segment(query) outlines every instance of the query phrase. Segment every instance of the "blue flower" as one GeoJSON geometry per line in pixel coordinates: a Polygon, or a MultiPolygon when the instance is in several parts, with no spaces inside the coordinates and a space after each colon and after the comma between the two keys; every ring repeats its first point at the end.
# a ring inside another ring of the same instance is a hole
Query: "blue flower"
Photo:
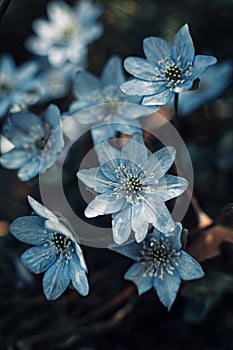
{"type": "Polygon", "coordinates": [[[103,30],[102,25],[96,22],[96,19],[102,14],[102,6],[95,4],[88,0],[80,1],[72,8],[63,1],[48,3],[47,10],[49,21],[42,19],[37,19],[33,24],[33,28],[38,36],[34,36],[28,39],[26,43],[29,50],[38,55],[47,56],[49,61],[52,66],[61,66],[68,61],[75,64],[81,62],[86,57],[87,51],[87,45],[94,41],[101,35],[103,30]]]}
{"type": "Polygon", "coordinates": [[[121,59],[117,56],[112,56],[107,62],[102,72],[100,79],[88,72],[78,72],[75,77],[74,84],[74,94],[77,99],[70,107],[69,111],[69,115],[74,118],[79,124],[92,126],[92,134],[95,144],[101,141],[115,136],[118,131],[128,134],[132,134],[141,126],[137,119],[139,116],[151,114],[151,110],[144,108],[140,108],[141,97],[130,97],[126,95],[120,90],[120,86],[125,80],[123,72],[121,59]],[[93,106],[96,108],[86,108],[93,106]]]}
{"type": "Polygon", "coordinates": [[[193,43],[189,31],[188,25],[186,24],[180,28],[175,36],[172,45],[162,39],[155,37],[149,37],[143,40],[143,47],[146,58],[129,57],[125,60],[124,65],[125,69],[137,78],[125,83],[121,87],[123,92],[130,95],[135,95],[144,96],[142,103],[144,105],[162,105],[167,103],[175,93],[179,93],[188,90],[192,87],[194,81],[211,65],[216,64],[216,58],[211,56],[199,55],[195,55],[193,43]]]}
{"type": "Polygon", "coordinates": [[[20,107],[25,106],[31,103],[30,98],[30,93],[32,86],[34,82],[34,77],[38,70],[38,65],[34,62],[29,62],[24,64],[18,68],[16,67],[13,58],[9,55],[5,54],[0,57],[0,119],[6,115],[10,109],[12,107],[16,105],[20,107]]]}
{"type": "Polygon", "coordinates": [[[36,274],[45,272],[43,279],[43,288],[45,296],[49,300],[57,299],[65,290],[71,282],[74,288],[82,295],[87,295],[89,290],[86,274],[87,270],[82,251],[75,238],[74,234],[66,221],[63,217],[54,214],[31,197],[28,196],[29,203],[34,211],[39,216],[28,216],[17,218],[10,226],[10,231],[18,240],[35,246],[25,251],[21,257],[23,263],[30,271],[36,274]]]}
{"type": "Polygon", "coordinates": [[[125,242],[129,237],[132,229],[138,242],[142,241],[145,237],[150,223],[162,232],[174,229],[175,225],[173,220],[164,202],[181,194],[187,188],[187,181],[180,177],[165,174],[175,160],[175,149],[169,146],[161,149],[153,154],[148,155],[148,150],[144,144],[143,138],[139,133],[135,133],[128,142],[124,145],[120,151],[111,146],[108,142],[102,142],[95,148],[99,159],[100,167],[92,168],[88,170],[80,170],[77,174],[78,178],[82,181],[89,187],[95,190],[98,194],[94,200],[90,202],[85,211],[85,214],[88,218],[106,214],[112,214],[112,221],[113,239],[118,244],[125,242]]]}
{"type": "Polygon", "coordinates": [[[178,291],[180,286],[181,280],[191,280],[200,278],[204,276],[204,273],[199,263],[192,258],[191,256],[181,249],[181,244],[180,242],[182,227],[181,223],[176,223],[175,230],[166,234],[159,232],[158,230],[154,229],[153,233],[148,233],[144,241],[140,243],[133,241],[120,246],[111,246],[108,248],[136,261],[129,269],[124,276],[125,279],[133,281],[137,286],[139,295],[153,288],[155,289],[160,300],[168,309],[170,309],[175,300],[178,291]]]}
{"type": "Polygon", "coordinates": [[[190,113],[194,110],[202,106],[203,104],[216,98],[223,92],[230,83],[232,74],[233,68],[232,62],[227,61],[216,64],[212,67],[208,68],[202,75],[200,83],[199,88],[193,91],[186,92],[180,95],[179,102],[179,115],[184,116],[190,113]]]}
{"type": "Polygon", "coordinates": [[[35,114],[28,112],[21,112],[10,115],[8,122],[3,127],[3,134],[15,147],[11,150],[0,157],[0,164],[7,169],[19,169],[18,176],[21,181],[28,181],[40,173],[44,172],[55,164],[57,158],[63,147],[63,137],[61,127],[60,112],[57,106],[53,105],[50,105],[47,110],[45,119],[44,121],[35,114]]]}

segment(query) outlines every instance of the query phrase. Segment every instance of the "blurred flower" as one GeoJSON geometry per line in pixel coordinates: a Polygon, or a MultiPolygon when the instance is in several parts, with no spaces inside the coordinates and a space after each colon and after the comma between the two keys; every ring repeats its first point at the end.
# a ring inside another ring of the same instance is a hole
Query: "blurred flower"
{"type": "Polygon", "coordinates": [[[7,169],[19,169],[18,176],[21,181],[28,181],[40,173],[44,172],[55,164],[57,158],[63,147],[63,137],[61,127],[60,112],[57,106],[53,105],[50,105],[47,110],[45,119],[44,121],[35,114],[28,112],[21,112],[12,114],[7,122],[3,127],[3,134],[14,146],[14,148],[0,157],[0,164],[7,169]]]}
{"type": "Polygon", "coordinates": [[[82,181],[89,187],[99,193],[93,201],[91,201],[85,211],[85,215],[90,218],[105,214],[112,214],[112,228],[114,241],[118,244],[125,242],[129,237],[132,229],[138,242],[142,241],[145,237],[150,223],[163,232],[174,229],[175,225],[171,216],[164,202],[181,194],[187,188],[187,181],[179,177],[165,174],[175,160],[175,149],[169,146],[161,149],[153,154],[148,155],[148,150],[144,144],[143,138],[139,133],[135,133],[127,143],[122,147],[121,151],[116,149],[106,142],[102,142],[95,148],[99,159],[100,167],[92,168],[88,170],[80,170],[77,174],[78,178],[82,181]]]}
{"type": "Polygon", "coordinates": [[[166,234],[154,229],[153,233],[148,233],[144,241],[140,243],[133,241],[120,246],[111,246],[108,248],[136,261],[125,274],[124,278],[133,281],[137,286],[139,295],[140,294],[144,293],[154,287],[160,300],[169,310],[175,300],[182,279],[183,280],[191,280],[200,278],[204,276],[204,273],[199,263],[184,251],[181,248],[181,236],[182,226],[180,223],[176,223],[175,230],[166,234]]]}
{"type": "Polygon", "coordinates": [[[74,94],[78,100],[71,104],[69,111],[70,116],[75,118],[76,121],[82,125],[98,126],[91,130],[95,145],[96,144],[101,141],[115,136],[118,131],[128,134],[132,134],[140,128],[140,124],[137,118],[143,115],[152,113],[152,111],[148,109],[147,111],[139,106],[141,101],[141,97],[130,97],[126,95],[120,90],[120,86],[125,80],[123,72],[121,59],[117,56],[112,56],[107,62],[102,72],[100,79],[88,72],[78,72],[75,77],[74,84],[74,94]],[[95,105],[95,108],[84,109],[90,107],[95,105]]]}
{"type": "Polygon", "coordinates": [[[203,105],[205,103],[214,99],[220,95],[226,88],[230,84],[232,75],[233,67],[232,62],[228,61],[224,61],[226,62],[219,63],[207,69],[203,74],[201,78],[199,88],[195,90],[181,94],[179,100],[179,115],[186,115],[203,105]]]}
{"type": "Polygon", "coordinates": [[[16,105],[20,107],[26,105],[31,104],[30,94],[31,88],[35,80],[35,75],[38,70],[38,65],[34,62],[29,62],[22,65],[21,67],[17,68],[12,57],[7,54],[3,54],[0,58],[0,119],[6,115],[10,109],[12,107],[16,105]]]}
{"type": "Polygon", "coordinates": [[[175,93],[179,93],[189,89],[193,86],[193,82],[211,65],[215,64],[217,60],[213,56],[195,55],[194,46],[189,31],[188,25],[186,24],[180,28],[175,36],[172,45],[162,39],[155,37],[149,37],[143,40],[143,48],[146,58],[129,57],[124,61],[124,66],[127,71],[137,78],[125,83],[121,86],[122,91],[130,95],[134,95],[145,96],[142,101],[142,105],[162,105],[167,103],[175,93]]]}
{"type": "Polygon", "coordinates": [[[77,242],[71,229],[63,217],[54,214],[31,197],[28,196],[29,203],[37,216],[28,216],[17,218],[10,226],[10,231],[18,240],[35,246],[25,251],[21,257],[23,263],[31,272],[38,274],[45,271],[43,279],[43,288],[45,296],[49,300],[57,299],[65,290],[71,282],[74,288],[82,295],[87,295],[89,290],[86,274],[87,270],[81,249],[77,242]]]}
{"type": "Polygon", "coordinates": [[[38,55],[47,56],[51,65],[56,66],[61,66],[67,61],[77,64],[86,57],[87,49],[87,45],[97,39],[103,33],[102,25],[96,22],[97,18],[102,14],[102,6],[99,4],[93,4],[92,1],[86,0],[80,0],[73,8],[71,7],[63,1],[55,2],[50,2],[47,7],[48,21],[43,19],[37,19],[33,24],[33,28],[37,35],[32,37],[27,40],[26,44],[29,50],[38,55]]]}

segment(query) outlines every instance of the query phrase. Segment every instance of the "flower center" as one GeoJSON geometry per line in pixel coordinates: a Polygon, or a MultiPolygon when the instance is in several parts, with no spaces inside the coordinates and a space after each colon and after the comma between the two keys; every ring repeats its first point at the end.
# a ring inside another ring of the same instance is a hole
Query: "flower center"
{"type": "Polygon", "coordinates": [[[139,258],[145,266],[144,273],[144,277],[148,274],[151,276],[157,276],[161,279],[163,279],[165,272],[172,275],[174,270],[174,265],[177,265],[177,260],[180,256],[180,252],[173,249],[171,249],[169,240],[164,238],[160,240],[154,239],[156,238],[151,238],[148,245],[144,240],[143,244],[143,248],[141,252],[141,257],[139,258]]]}
{"type": "Polygon", "coordinates": [[[129,192],[134,193],[134,194],[142,189],[142,178],[138,177],[133,177],[131,173],[130,176],[123,180],[123,186],[127,192],[129,192]]]}
{"type": "Polygon", "coordinates": [[[0,83],[0,93],[4,94],[10,91],[10,87],[8,83],[7,85],[7,82],[3,81],[1,82],[0,83]]]}
{"type": "Polygon", "coordinates": [[[171,66],[167,68],[164,73],[166,78],[171,81],[179,81],[181,77],[181,73],[180,69],[176,66],[171,66]]]}
{"type": "Polygon", "coordinates": [[[47,141],[44,137],[41,137],[36,139],[34,145],[35,143],[36,148],[43,150],[45,148],[47,141]]]}
{"type": "Polygon", "coordinates": [[[54,246],[56,250],[56,254],[60,254],[63,251],[70,247],[72,243],[71,239],[68,238],[62,234],[58,233],[54,233],[51,237],[50,239],[50,243],[54,246]]]}

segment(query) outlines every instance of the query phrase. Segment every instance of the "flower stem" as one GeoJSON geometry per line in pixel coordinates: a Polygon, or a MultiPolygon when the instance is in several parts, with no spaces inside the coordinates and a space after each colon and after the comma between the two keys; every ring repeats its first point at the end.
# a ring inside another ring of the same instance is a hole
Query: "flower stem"
{"type": "Polygon", "coordinates": [[[175,93],[174,98],[174,115],[173,124],[178,131],[179,128],[179,124],[178,111],[178,107],[179,93],[175,93]]]}

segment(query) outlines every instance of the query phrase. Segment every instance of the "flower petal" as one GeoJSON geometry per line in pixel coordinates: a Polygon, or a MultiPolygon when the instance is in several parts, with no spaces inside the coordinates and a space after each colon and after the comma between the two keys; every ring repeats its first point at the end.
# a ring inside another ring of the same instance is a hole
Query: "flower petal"
{"type": "Polygon", "coordinates": [[[140,295],[146,292],[152,288],[153,286],[153,276],[151,276],[148,274],[144,274],[144,270],[143,265],[139,262],[137,262],[130,267],[124,276],[125,279],[133,281],[136,285],[138,289],[138,294],[140,295]]]}
{"type": "Polygon", "coordinates": [[[95,147],[95,150],[97,154],[100,165],[101,165],[109,161],[113,161],[114,168],[115,170],[115,163],[116,159],[120,157],[120,151],[115,148],[108,143],[107,141],[104,141],[100,143],[95,147]]]}
{"type": "Polygon", "coordinates": [[[69,272],[71,280],[73,286],[80,294],[84,296],[88,295],[89,290],[89,286],[85,271],[83,269],[77,256],[73,254],[71,259],[69,261],[69,272]]]}
{"type": "Polygon", "coordinates": [[[152,81],[155,75],[155,68],[150,62],[145,59],[136,57],[129,57],[125,59],[124,63],[124,67],[129,73],[138,78],[143,80],[152,81]]]}
{"type": "Polygon", "coordinates": [[[126,242],[130,235],[131,231],[131,205],[128,204],[128,205],[119,212],[116,213],[112,215],[112,224],[113,238],[115,243],[120,244],[126,242]]]}
{"type": "Polygon", "coordinates": [[[103,141],[105,141],[111,138],[116,135],[117,132],[114,127],[115,124],[113,123],[105,123],[107,124],[102,124],[95,127],[91,129],[92,140],[93,140],[94,145],[96,145],[103,141]]]}
{"type": "Polygon", "coordinates": [[[28,201],[31,207],[37,215],[38,215],[44,218],[57,222],[59,221],[57,217],[48,209],[42,205],[30,196],[28,194],[28,201]]]}
{"type": "Polygon", "coordinates": [[[179,289],[181,281],[179,276],[175,269],[172,275],[165,273],[164,272],[163,279],[160,279],[158,276],[154,277],[154,287],[160,300],[168,309],[169,310],[174,302],[176,298],[177,293],[179,289]]]}
{"type": "Polygon", "coordinates": [[[158,93],[154,95],[150,96],[145,96],[142,101],[142,104],[146,106],[163,105],[169,102],[174,95],[174,93],[172,90],[165,87],[163,88],[165,90],[161,92],[158,91],[158,93]]]}
{"type": "Polygon", "coordinates": [[[91,202],[89,204],[85,210],[85,216],[89,218],[95,217],[101,215],[110,214],[115,213],[122,209],[122,207],[124,203],[124,199],[118,199],[117,200],[115,196],[110,197],[110,195],[105,194],[99,195],[91,202]]]}
{"type": "Polygon", "coordinates": [[[180,275],[181,279],[186,280],[191,280],[200,278],[204,276],[204,272],[200,264],[188,254],[186,252],[182,251],[181,252],[181,258],[179,259],[179,263],[177,267],[176,267],[180,275]]]}
{"type": "Polygon", "coordinates": [[[192,80],[194,80],[198,78],[209,66],[214,65],[217,61],[218,60],[214,57],[213,56],[197,55],[195,58],[191,76],[192,80]]]}
{"type": "Polygon", "coordinates": [[[120,57],[116,56],[112,56],[108,61],[104,67],[101,74],[101,81],[104,86],[111,85],[113,85],[120,86],[125,80],[122,67],[122,61],[120,57]]]}
{"type": "Polygon", "coordinates": [[[27,250],[21,255],[21,259],[25,266],[32,272],[36,274],[38,274],[45,271],[55,262],[57,258],[54,249],[49,245],[46,246],[43,244],[31,248],[27,250]]]}
{"type": "Polygon", "coordinates": [[[33,216],[23,216],[25,217],[20,217],[15,220],[14,221],[10,226],[9,229],[13,236],[17,238],[19,240],[25,243],[36,245],[40,244],[44,241],[48,239],[48,234],[45,229],[44,226],[44,222],[45,222],[44,218],[33,216]]]}
{"type": "Polygon", "coordinates": [[[132,95],[136,95],[140,96],[158,94],[162,92],[166,89],[166,86],[158,84],[158,83],[151,81],[147,81],[136,79],[131,79],[121,85],[121,89],[125,94],[132,95]]]}
{"type": "Polygon", "coordinates": [[[59,263],[58,261],[51,266],[45,273],[44,277],[43,278],[43,287],[44,293],[47,299],[50,300],[54,300],[58,298],[65,290],[68,286],[70,282],[69,269],[69,264],[66,263],[65,259],[62,259],[59,263]]]}
{"type": "Polygon", "coordinates": [[[161,179],[159,180],[158,184],[155,185],[156,193],[163,201],[167,201],[178,196],[182,193],[187,189],[188,183],[186,179],[176,176],[170,175],[166,175],[161,179]]]}
{"type": "Polygon", "coordinates": [[[164,203],[160,198],[155,195],[150,195],[147,200],[147,201],[144,202],[146,213],[147,211],[148,222],[152,223],[154,227],[158,229],[161,232],[166,233],[174,230],[175,228],[175,224],[173,220],[169,211],[164,203]]]}
{"type": "Polygon", "coordinates": [[[154,174],[154,180],[158,180],[162,178],[169,169],[173,163],[175,159],[176,151],[174,147],[170,146],[166,146],[157,151],[151,155],[149,157],[144,166],[147,172],[147,176],[151,175],[149,174],[154,174]]]}
{"type": "Polygon", "coordinates": [[[160,38],[156,37],[149,37],[144,39],[143,44],[143,48],[145,55],[149,61],[157,66],[159,61],[164,59],[166,58],[170,58],[171,45],[164,40],[160,38]]]}
{"type": "Polygon", "coordinates": [[[178,57],[180,56],[181,57],[181,61],[183,66],[186,66],[187,62],[189,62],[193,63],[195,52],[193,42],[191,36],[189,32],[189,28],[187,24],[184,24],[179,30],[176,34],[172,45],[172,57],[176,63],[178,57]]]}
{"type": "Polygon", "coordinates": [[[148,158],[148,150],[145,145],[144,142],[142,134],[137,132],[133,134],[129,141],[126,142],[121,151],[121,157],[136,163],[138,165],[139,165],[148,158]]]}
{"type": "Polygon", "coordinates": [[[74,80],[74,93],[77,98],[81,98],[85,99],[90,98],[92,93],[95,91],[99,91],[100,89],[100,83],[98,78],[92,74],[87,72],[83,72],[81,71],[76,73],[74,80]]]}
{"type": "Polygon", "coordinates": [[[30,158],[31,157],[29,153],[28,153],[23,149],[19,149],[15,148],[4,154],[0,157],[0,164],[4,167],[8,169],[17,169],[23,166],[30,158]]]}
{"type": "Polygon", "coordinates": [[[145,206],[142,204],[138,204],[140,205],[133,205],[132,208],[132,228],[135,233],[135,238],[138,243],[142,241],[146,236],[148,231],[149,224],[148,220],[147,213],[145,206]]]}
{"type": "Polygon", "coordinates": [[[142,249],[142,244],[137,243],[136,241],[132,241],[121,245],[112,244],[108,246],[108,250],[109,249],[132,259],[137,261],[138,257],[140,254],[143,248],[142,249]]]}

